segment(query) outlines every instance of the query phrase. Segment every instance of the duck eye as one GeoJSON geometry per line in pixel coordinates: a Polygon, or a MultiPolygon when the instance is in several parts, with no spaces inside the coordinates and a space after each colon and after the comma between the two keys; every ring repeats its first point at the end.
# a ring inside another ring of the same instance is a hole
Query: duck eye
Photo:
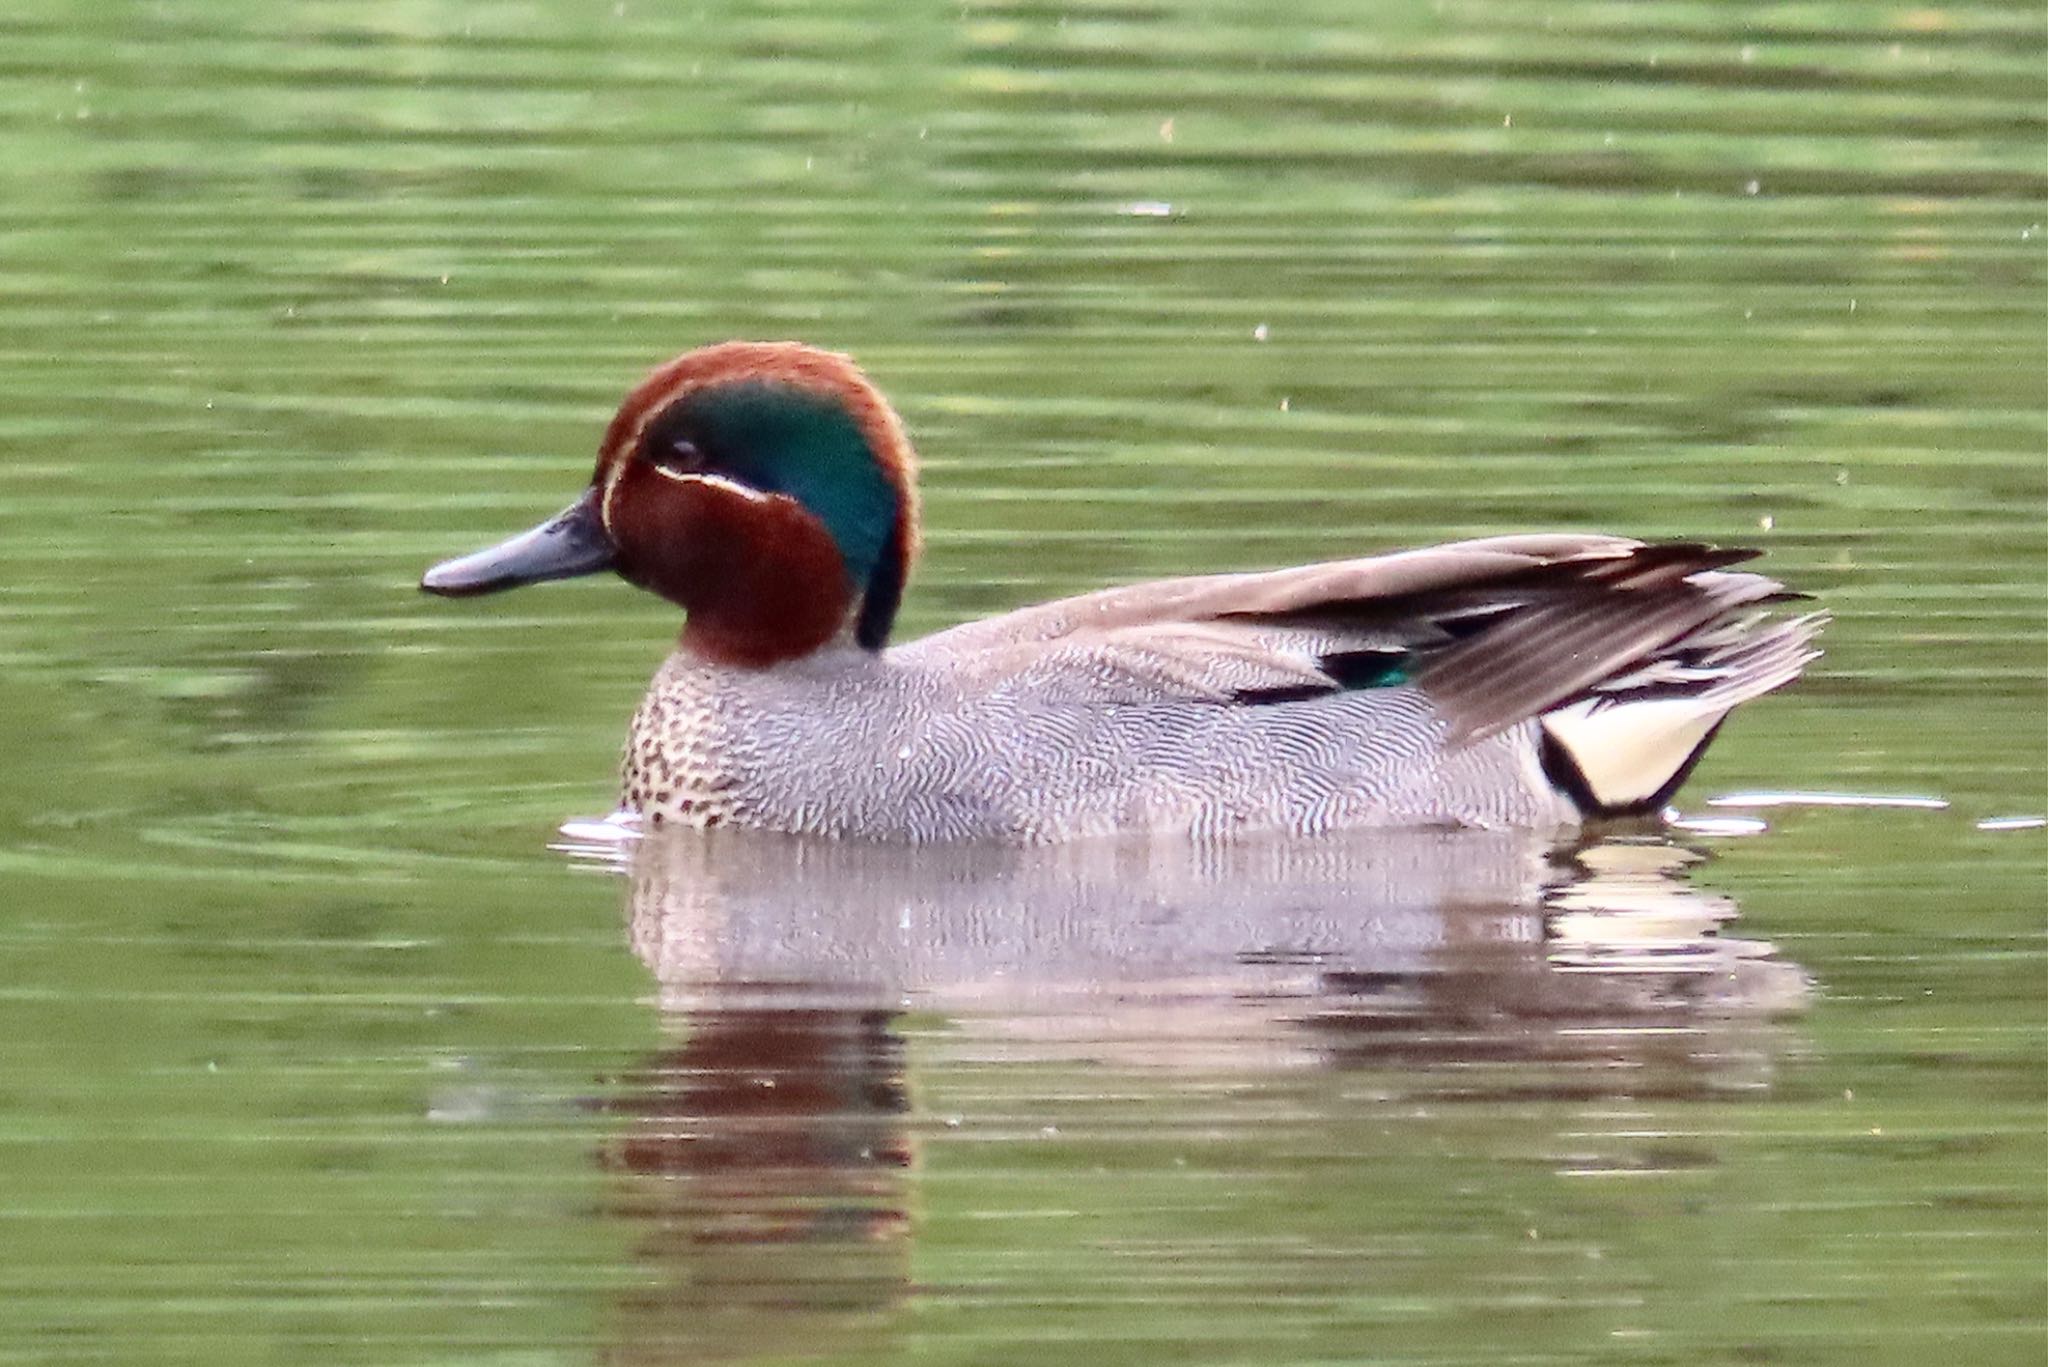
{"type": "Polygon", "coordinates": [[[699,470],[704,464],[704,459],[698,448],[686,438],[678,438],[671,441],[656,444],[650,455],[654,462],[662,466],[679,471],[699,470]]]}

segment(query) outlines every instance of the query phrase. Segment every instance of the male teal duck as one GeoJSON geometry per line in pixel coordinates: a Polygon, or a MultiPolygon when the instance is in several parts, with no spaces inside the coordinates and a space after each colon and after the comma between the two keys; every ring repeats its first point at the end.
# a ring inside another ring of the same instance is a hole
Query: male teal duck
{"type": "Polygon", "coordinates": [[[1034,606],[892,647],[887,643],[918,541],[914,453],[894,410],[848,358],[795,343],[729,342],[692,351],[657,369],[629,394],[605,433],[589,488],[561,514],[519,537],[428,570],[421,588],[454,597],[609,569],[681,606],[686,624],[633,719],[623,767],[624,804],[653,824],[739,827],[864,840],[1050,842],[1133,831],[1215,838],[1259,831],[1305,834],[1369,826],[1551,827],[1660,809],[1734,707],[1792,681],[1812,658],[1821,616],[1771,617],[1765,606],[1791,597],[1771,578],[1727,569],[1757,552],[1584,534],[1502,536],[1301,567],[1140,583],[1034,606]]]}

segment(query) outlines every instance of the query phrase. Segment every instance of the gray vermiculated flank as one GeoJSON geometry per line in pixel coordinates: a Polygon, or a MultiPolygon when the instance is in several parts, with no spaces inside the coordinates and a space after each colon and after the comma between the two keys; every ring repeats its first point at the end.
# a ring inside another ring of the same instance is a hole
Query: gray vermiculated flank
{"type": "Polygon", "coordinates": [[[877,839],[1048,841],[1122,831],[1178,829],[1205,838],[1267,828],[1307,834],[1349,826],[1439,822],[1487,826],[1552,826],[1573,813],[1539,778],[1529,726],[1450,751],[1447,725],[1412,687],[1339,693],[1267,708],[1178,700],[1114,702],[1033,698],[1020,690],[968,694],[942,670],[836,648],[744,681],[679,653],[666,662],[636,719],[627,782],[636,806],[670,820],[877,839]]]}

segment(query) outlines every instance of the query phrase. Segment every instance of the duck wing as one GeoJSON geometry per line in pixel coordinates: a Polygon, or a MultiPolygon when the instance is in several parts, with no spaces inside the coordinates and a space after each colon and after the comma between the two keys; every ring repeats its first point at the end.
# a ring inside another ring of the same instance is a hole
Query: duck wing
{"type": "Polygon", "coordinates": [[[1278,705],[1353,689],[1411,684],[1431,698],[1457,743],[1475,740],[1601,693],[1630,698],[1707,697],[1721,710],[1789,681],[1814,654],[1807,646],[1821,619],[1767,622],[1760,608],[1791,596],[1769,577],[1726,568],[1757,556],[1754,550],[1557,533],[1487,538],[1379,556],[1261,572],[1170,579],[1098,591],[955,627],[891,651],[900,664],[948,670],[966,687],[1054,699],[1111,702],[1183,701],[1248,706],[1278,705]]]}

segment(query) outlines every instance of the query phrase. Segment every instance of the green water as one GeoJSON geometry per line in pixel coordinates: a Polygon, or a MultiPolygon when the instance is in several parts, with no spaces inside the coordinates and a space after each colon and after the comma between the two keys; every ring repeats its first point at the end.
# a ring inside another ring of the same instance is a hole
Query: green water
{"type": "Polygon", "coordinates": [[[2035,1362],[2048,1345],[2048,1104],[2043,833],[1975,823],[2048,810],[2048,434],[2043,414],[2048,24],[2037,5],[1303,3],[839,4],[15,3],[0,18],[0,1299],[0,1361],[182,1363],[1114,1362],[1119,1363],[2035,1362]],[[854,352],[898,402],[923,453],[929,544],[901,628],[910,633],[1114,579],[1285,562],[1510,529],[1565,527],[1755,543],[1837,616],[1811,677],[1731,726],[1680,802],[1761,786],[1940,795],[1946,810],[1770,810],[1767,833],[1560,851],[1548,872],[1464,854],[1271,873],[1128,865],[950,876],[676,851],[624,878],[548,847],[560,821],[607,811],[624,720],[676,628],[669,608],[608,581],[450,605],[415,593],[422,566],[553,512],[579,487],[611,404],[654,361],[725,336],[797,336],[854,352]],[[1231,900],[1265,886],[1310,889],[1284,913],[1231,900]]]}

